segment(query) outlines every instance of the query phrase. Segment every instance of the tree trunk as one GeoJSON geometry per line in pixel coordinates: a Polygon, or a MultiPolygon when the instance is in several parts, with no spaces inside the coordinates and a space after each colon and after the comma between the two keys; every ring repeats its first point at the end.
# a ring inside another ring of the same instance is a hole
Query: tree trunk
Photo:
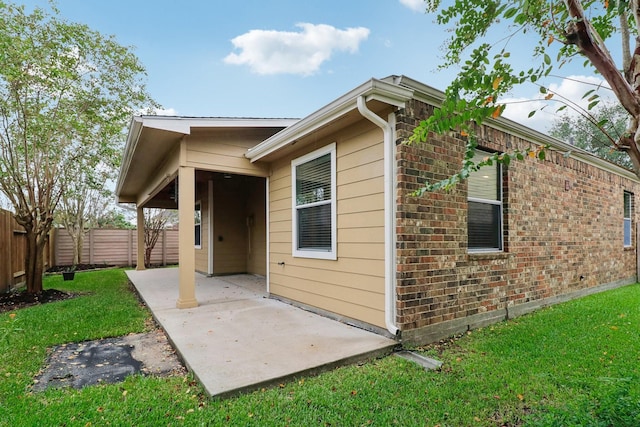
{"type": "Polygon", "coordinates": [[[146,247],[145,250],[145,254],[144,259],[145,267],[149,268],[151,265],[151,256],[153,248],[154,247],[146,247]]]}
{"type": "Polygon", "coordinates": [[[73,265],[77,265],[82,262],[82,258],[84,238],[84,230],[74,229],[73,232],[70,232],[74,248],[73,261],[73,265]]]}
{"type": "Polygon", "coordinates": [[[25,275],[26,273],[26,292],[30,294],[40,294],[43,290],[43,275],[44,267],[43,262],[44,248],[47,240],[42,238],[32,229],[27,229],[26,240],[25,275]]]}
{"type": "Polygon", "coordinates": [[[621,72],[604,46],[598,43],[597,32],[585,14],[581,0],[564,0],[569,14],[573,19],[567,27],[565,35],[568,43],[573,44],[577,47],[579,52],[587,58],[609,84],[613,92],[621,104],[629,114],[631,118],[629,128],[626,133],[620,137],[616,145],[617,149],[628,153],[634,167],[634,171],[640,178],[640,129],[638,125],[640,121],[640,47],[636,46],[632,56],[626,59],[628,68],[621,72]]]}

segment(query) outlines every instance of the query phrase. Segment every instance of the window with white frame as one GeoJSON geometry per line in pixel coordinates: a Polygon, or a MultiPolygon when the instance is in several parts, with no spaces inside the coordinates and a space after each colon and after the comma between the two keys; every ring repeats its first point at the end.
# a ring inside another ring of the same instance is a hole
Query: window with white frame
{"type": "Polygon", "coordinates": [[[299,257],[329,259],[336,259],[336,170],[335,142],[331,144],[292,161],[292,191],[293,255],[299,257]]]}
{"type": "Polygon", "coordinates": [[[624,236],[624,247],[628,247],[632,246],[632,227],[633,205],[633,193],[627,192],[625,191],[623,196],[624,208],[623,230],[624,236]]]}
{"type": "MultiPolygon", "coordinates": [[[[468,248],[469,252],[498,251],[503,250],[503,213],[502,190],[502,176],[500,163],[489,166],[485,166],[470,174],[468,180],[468,248]]],[[[481,161],[490,154],[477,149],[473,161],[476,163],[481,161]]]]}
{"type": "Polygon", "coordinates": [[[195,236],[195,248],[200,249],[202,242],[202,213],[201,206],[202,206],[200,201],[195,203],[194,212],[195,236]]]}

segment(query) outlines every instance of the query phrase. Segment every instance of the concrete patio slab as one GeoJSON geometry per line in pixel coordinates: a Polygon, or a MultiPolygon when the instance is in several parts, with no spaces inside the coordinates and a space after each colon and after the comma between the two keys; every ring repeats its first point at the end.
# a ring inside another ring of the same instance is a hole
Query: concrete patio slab
{"type": "Polygon", "coordinates": [[[178,268],[166,268],[141,271],[127,271],[128,276],[155,317],[167,334],[188,367],[212,396],[223,396],[251,390],[299,376],[317,372],[357,361],[390,353],[397,344],[394,340],[318,315],[267,297],[263,278],[247,275],[208,277],[196,274],[196,297],[200,306],[189,309],[177,309],[175,305],[178,297],[178,268]]]}

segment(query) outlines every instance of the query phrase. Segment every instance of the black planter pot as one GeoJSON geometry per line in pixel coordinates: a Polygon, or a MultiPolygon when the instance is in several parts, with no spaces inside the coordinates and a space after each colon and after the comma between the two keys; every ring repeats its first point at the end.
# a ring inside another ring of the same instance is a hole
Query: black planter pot
{"type": "Polygon", "coordinates": [[[62,273],[63,277],[63,280],[66,281],[74,280],[75,272],[73,271],[69,272],[64,272],[62,273]]]}

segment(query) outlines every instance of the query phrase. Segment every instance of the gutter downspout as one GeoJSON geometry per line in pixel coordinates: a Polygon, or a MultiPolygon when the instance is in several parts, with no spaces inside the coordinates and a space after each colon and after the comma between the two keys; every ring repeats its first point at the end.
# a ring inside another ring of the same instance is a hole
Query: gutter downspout
{"type": "Polygon", "coordinates": [[[394,178],[395,144],[394,138],[395,130],[395,113],[390,113],[386,121],[367,108],[365,96],[361,95],[357,99],[357,107],[361,115],[382,129],[384,136],[384,209],[385,223],[384,228],[385,240],[385,322],[387,330],[394,336],[399,337],[401,331],[395,324],[396,308],[395,293],[396,289],[395,284],[395,228],[394,224],[395,218],[395,187],[394,178]]]}

